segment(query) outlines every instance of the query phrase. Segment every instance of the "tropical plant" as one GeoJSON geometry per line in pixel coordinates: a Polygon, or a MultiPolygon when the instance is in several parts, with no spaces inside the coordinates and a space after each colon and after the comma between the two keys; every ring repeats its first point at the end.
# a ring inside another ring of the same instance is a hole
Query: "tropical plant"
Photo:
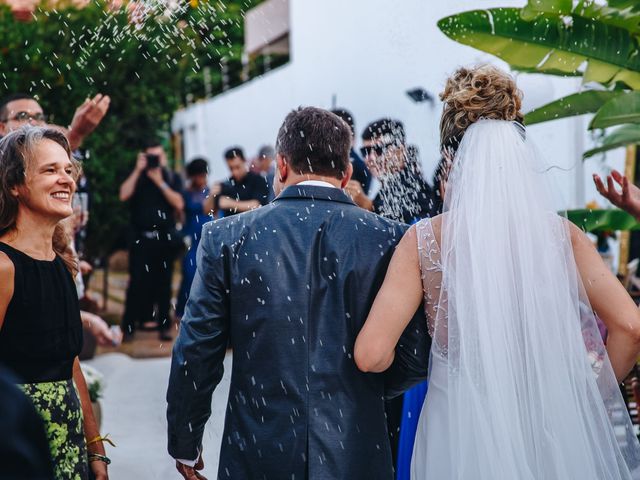
{"type": "Polygon", "coordinates": [[[584,153],[586,157],[628,144],[640,142],[640,51],[638,41],[640,33],[640,3],[636,0],[610,0],[605,4],[591,0],[529,0],[525,8],[495,8],[465,12],[441,19],[437,24],[447,36],[461,43],[495,55],[508,63],[516,70],[566,76],[582,76],[584,90],[535,109],[526,115],[525,121],[530,124],[587,113],[596,113],[588,129],[602,129],[615,126],[620,127],[603,137],[601,146],[584,153]]]}
{"type": "Polygon", "coordinates": [[[640,223],[631,215],[621,210],[617,209],[594,210],[590,209],[576,209],[567,212],[567,218],[584,231],[589,232],[625,231],[632,230],[640,230],[640,223]]]}

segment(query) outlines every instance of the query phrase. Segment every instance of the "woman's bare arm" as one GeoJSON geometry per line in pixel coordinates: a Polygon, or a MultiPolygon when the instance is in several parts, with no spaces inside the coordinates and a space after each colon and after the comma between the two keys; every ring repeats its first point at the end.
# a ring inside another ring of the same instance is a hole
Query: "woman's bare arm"
{"type": "Polygon", "coordinates": [[[7,309],[10,302],[13,296],[14,290],[14,282],[15,268],[13,264],[6,254],[0,252],[0,330],[2,329],[7,309]]]}
{"type": "Polygon", "coordinates": [[[393,361],[395,348],[400,337],[422,302],[423,294],[422,281],[420,272],[416,230],[413,226],[406,233],[398,245],[390,263],[382,286],[377,295],[364,326],[358,336],[355,344],[354,355],[356,363],[359,369],[365,372],[381,372],[387,369],[393,361]]]}
{"type": "Polygon", "coordinates": [[[640,353],[640,311],[622,285],[606,266],[590,240],[579,228],[572,224],[570,228],[573,249],[579,272],[581,277],[590,303],[595,312],[605,324],[608,330],[607,351],[616,377],[620,383],[627,375],[637,360],[640,353]]]}
{"type": "MultiPolygon", "coordinates": [[[[77,356],[74,361],[73,370],[73,380],[78,390],[83,416],[83,427],[85,436],[87,443],[100,436],[98,426],[94,416],[90,398],[88,390],[84,376],[82,372],[77,356]]],[[[106,465],[102,462],[91,462],[90,466],[98,479],[108,479],[106,465]]],[[[94,453],[105,455],[105,450],[102,441],[96,441],[87,447],[89,454],[94,453]]]]}

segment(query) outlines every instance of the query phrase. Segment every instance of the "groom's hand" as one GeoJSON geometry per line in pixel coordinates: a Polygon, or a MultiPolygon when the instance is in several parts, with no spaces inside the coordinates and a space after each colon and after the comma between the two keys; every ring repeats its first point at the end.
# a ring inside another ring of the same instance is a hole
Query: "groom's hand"
{"type": "Polygon", "coordinates": [[[176,467],[178,471],[183,477],[186,480],[208,480],[203,475],[198,472],[204,468],[204,463],[201,456],[194,467],[187,466],[176,460],[176,467]]]}

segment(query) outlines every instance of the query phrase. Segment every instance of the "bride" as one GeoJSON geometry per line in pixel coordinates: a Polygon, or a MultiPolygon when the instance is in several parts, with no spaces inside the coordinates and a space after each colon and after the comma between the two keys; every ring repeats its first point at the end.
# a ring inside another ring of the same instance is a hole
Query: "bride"
{"type": "Polygon", "coordinates": [[[545,166],[529,143],[522,121],[521,95],[511,77],[493,66],[460,69],[448,79],[442,98],[441,148],[452,163],[446,186],[444,214],[420,222],[407,232],[394,254],[383,285],[355,345],[355,361],[362,371],[383,372],[392,362],[397,341],[416,309],[424,302],[432,338],[429,388],[418,426],[412,462],[412,479],[544,480],[560,479],[600,480],[637,478],[640,473],[640,449],[618,386],[632,368],[640,352],[640,312],[619,282],[609,271],[588,239],[579,229],[554,213],[544,181],[545,166]],[[596,313],[608,329],[606,350],[596,322],[596,313]]]}

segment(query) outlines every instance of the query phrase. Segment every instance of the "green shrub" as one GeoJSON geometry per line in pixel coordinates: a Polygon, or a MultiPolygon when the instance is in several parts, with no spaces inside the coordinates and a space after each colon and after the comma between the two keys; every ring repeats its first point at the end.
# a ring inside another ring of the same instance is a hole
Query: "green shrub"
{"type": "Polygon", "coordinates": [[[206,95],[201,74],[204,66],[210,67],[213,94],[222,90],[221,62],[223,57],[230,63],[239,64],[243,42],[243,12],[257,4],[257,0],[241,2],[182,2],[170,17],[165,15],[165,2],[148,14],[143,24],[131,23],[126,8],[111,13],[103,0],[97,0],[80,9],[59,3],[56,9],[38,8],[33,21],[27,23],[16,21],[7,6],[0,7],[0,89],[3,95],[18,92],[27,92],[37,97],[52,122],[66,126],[70,122],[76,107],[87,97],[102,93],[111,96],[110,110],[100,126],[82,145],[89,153],[84,166],[92,188],[93,200],[90,219],[88,249],[91,256],[100,256],[106,253],[128,220],[127,208],[118,199],[118,186],[133,166],[136,154],[145,138],[162,133],[168,139],[170,117],[188,95],[196,99],[206,95]]]}

